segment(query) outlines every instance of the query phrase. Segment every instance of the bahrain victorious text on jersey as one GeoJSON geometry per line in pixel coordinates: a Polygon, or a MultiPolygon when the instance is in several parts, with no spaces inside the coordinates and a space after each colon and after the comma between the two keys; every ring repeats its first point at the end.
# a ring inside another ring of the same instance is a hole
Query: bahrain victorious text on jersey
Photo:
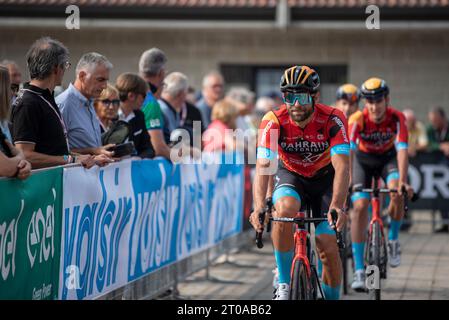
{"type": "Polygon", "coordinates": [[[304,177],[314,177],[319,170],[329,165],[333,155],[340,154],[349,155],[349,138],[347,132],[347,121],[342,112],[334,108],[318,103],[315,107],[312,119],[302,130],[291,118],[288,113],[286,106],[282,105],[278,110],[268,112],[262,120],[259,131],[260,135],[258,143],[257,158],[264,158],[273,159],[278,155],[283,167],[304,177]]]}
{"type": "Polygon", "coordinates": [[[391,107],[387,107],[385,117],[383,121],[379,123],[375,123],[370,120],[368,111],[366,108],[362,111],[358,111],[352,115],[349,120],[349,128],[351,144],[352,149],[371,154],[382,154],[386,153],[394,148],[397,150],[408,148],[408,133],[403,113],[391,107]]]}

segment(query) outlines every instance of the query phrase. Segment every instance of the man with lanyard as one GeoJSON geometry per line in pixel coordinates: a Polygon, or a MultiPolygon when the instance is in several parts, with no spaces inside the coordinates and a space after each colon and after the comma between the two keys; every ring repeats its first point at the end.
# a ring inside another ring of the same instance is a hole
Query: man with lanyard
{"type": "MultiPolygon", "coordinates": [[[[256,172],[254,182],[254,210],[249,220],[257,231],[261,231],[263,227],[258,220],[258,214],[264,205],[271,176],[275,175],[276,182],[273,195],[274,211],[273,215],[279,217],[295,217],[298,211],[304,210],[304,202],[310,203],[314,217],[321,217],[326,213],[328,221],[317,224],[315,230],[317,250],[324,266],[323,279],[323,288],[326,299],[339,299],[341,276],[341,263],[338,252],[335,233],[331,227],[332,219],[329,213],[330,209],[336,209],[338,213],[337,230],[341,230],[347,218],[341,209],[345,201],[349,184],[349,139],[347,133],[347,122],[342,112],[334,108],[315,102],[315,95],[320,84],[319,76],[316,71],[306,66],[294,66],[284,71],[280,85],[285,104],[277,110],[268,112],[261,121],[257,153],[256,172]],[[276,172],[266,172],[277,160],[279,155],[279,165],[276,172]]],[[[294,251],[293,229],[291,225],[282,223],[274,223],[272,237],[275,250],[276,263],[279,271],[279,285],[275,293],[274,300],[287,300],[289,294],[290,274],[294,251]]]]}
{"type": "Polygon", "coordinates": [[[79,163],[88,168],[96,164],[103,165],[103,160],[90,155],[81,155],[70,152],[67,137],[67,130],[53,96],[53,91],[55,87],[61,84],[65,72],[70,66],[68,49],[58,41],[46,36],[35,41],[29,50],[26,56],[31,81],[24,85],[13,105],[11,119],[12,127],[11,131],[16,147],[23,152],[26,158],[31,164],[33,169],[49,167],[74,163],[79,163]]]}
{"type": "MultiPolygon", "coordinates": [[[[355,112],[349,119],[349,127],[351,143],[351,181],[353,187],[371,187],[372,179],[375,174],[380,175],[389,188],[399,189],[399,194],[390,193],[391,200],[388,209],[391,218],[388,246],[390,267],[396,267],[400,265],[401,257],[400,245],[398,239],[401,222],[404,213],[403,208],[402,187],[406,188],[408,194],[414,192],[407,183],[408,165],[408,135],[404,115],[399,111],[389,106],[389,89],[384,80],[377,78],[370,78],[361,85],[361,95],[366,101],[364,110],[355,112]]],[[[351,232],[355,270],[352,288],[357,291],[365,291],[364,253],[366,228],[368,223],[368,216],[367,211],[371,196],[367,193],[355,192],[352,197],[352,201],[354,208],[351,218],[351,232]]]]}

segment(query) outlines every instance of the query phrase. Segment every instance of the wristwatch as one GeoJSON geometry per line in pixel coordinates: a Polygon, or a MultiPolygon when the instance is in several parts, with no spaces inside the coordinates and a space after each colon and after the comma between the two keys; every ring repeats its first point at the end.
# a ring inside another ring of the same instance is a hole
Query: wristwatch
{"type": "Polygon", "coordinates": [[[71,164],[76,162],[76,157],[71,155],[64,155],[63,157],[65,161],[67,164],[71,164]]]}

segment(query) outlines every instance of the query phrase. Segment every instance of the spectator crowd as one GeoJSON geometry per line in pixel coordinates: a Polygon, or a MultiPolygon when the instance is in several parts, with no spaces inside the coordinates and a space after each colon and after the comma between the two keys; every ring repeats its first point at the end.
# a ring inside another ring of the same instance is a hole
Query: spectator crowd
{"type": "MultiPolygon", "coordinates": [[[[29,81],[24,81],[21,70],[15,62],[8,60],[0,61],[0,177],[16,177],[23,180],[29,177],[32,169],[44,168],[69,164],[79,164],[90,169],[93,165],[103,166],[126,157],[153,158],[159,156],[170,160],[174,149],[183,143],[189,152],[183,156],[193,156],[202,150],[214,152],[244,147],[248,163],[254,163],[256,145],[259,124],[264,114],[282,105],[282,97],[275,92],[257,99],[255,93],[244,87],[233,87],[225,91],[226,84],[223,75],[217,71],[211,71],[204,75],[200,92],[192,88],[187,75],[176,71],[166,74],[168,58],[160,48],[152,48],[142,53],[140,60],[136,61],[137,73],[126,72],[113,79],[109,77],[114,66],[104,55],[94,52],[84,53],[75,66],[75,78],[65,90],[61,90],[65,72],[72,67],[69,50],[60,42],[47,36],[33,42],[26,55],[29,81]],[[245,140],[240,142],[232,132],[235,128],[245,131],[245,140]]],[[[449,133],[447,116],[443,108],[435,107],[428,112],[428,126],[417,120],[413,111],[408,108],[403,110],[409,131],[409,153],[412,158],[419,152],[440,151],[449,159],[449,133]]],[[[343,111],[347,116],[359,109],[358,102],[337,99],[335,106],[343,111]]],[[[449,212],[444,212],[443,218],[449,219],[449,212]]],[[[443,225],[444,230],[448,231],[448,225],[443,225]]]]}

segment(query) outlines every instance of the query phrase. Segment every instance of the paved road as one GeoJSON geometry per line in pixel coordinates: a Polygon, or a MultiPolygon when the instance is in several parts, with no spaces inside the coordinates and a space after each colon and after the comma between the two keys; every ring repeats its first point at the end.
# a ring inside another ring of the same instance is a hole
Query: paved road
{"type": "MultiPolygon", "coordinates": [[[[398,268],[389,270],[388,279],[382,283],[383,287],[383,299],[397,300],[418,299],[449,299],[449,234],[431,234],[430,214],[426,212],[414,212],[415,223],[408,233],[401,233],[400,237],[402,245],[402,265],[398,268]]],[[[179,290],[182,297],[188,299],[212,299],[219,300],[234,299],[269,300],[272,296],[272,270],[274,266],[274,260],[271,244],[267,237],[265,247],[261,250],[251,246],[245,250],[229,255],[228,260],[233,263],[218,263],[210,268],[210,274],[212,281],[205,280],[205,271],[200,271],[179,285],[179,290]]],[[[343,299],[367,299],[367,294],[351,292],[346,296],[342,296],[343,299]]]]}

